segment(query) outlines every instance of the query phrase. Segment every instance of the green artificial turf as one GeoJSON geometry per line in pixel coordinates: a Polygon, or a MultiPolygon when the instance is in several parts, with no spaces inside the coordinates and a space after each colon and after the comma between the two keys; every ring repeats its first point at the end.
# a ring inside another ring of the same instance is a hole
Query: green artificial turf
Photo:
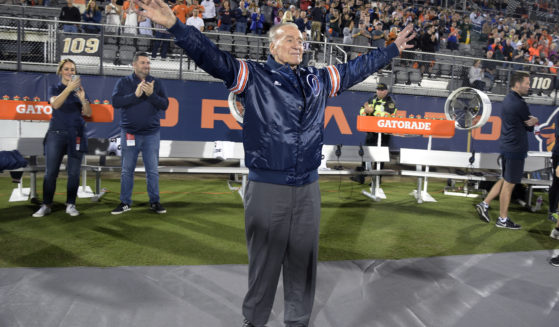
{"type": "MultiPolygon", "coordinates": [[[[185,177],[162,175],[160,180],[161,202],[169,210],[167,214],[158,215],[149,210],[144,178],[136,176],[133,210],[118,216],[109,212],[119,203],[119,180],[105,178],[102,185],[110,191],[97,204],[87,199],[79,199],[77,205],[82,215],[72,218],[64,212],[66,178],[59,177],[52,214],[42,218],[34,218],[30,215],[39,207],[28,202],[7,202],[14,185],[5,173],[0,179],[0,267],[49,267],[82,266],[240,264],[247,263],[242,202],[238,194],[227,188],[226,180],[221,177],[205,178],[192,175],[185,177]]],[[[416,185],[414,179],[384,178],[383,187],[388,199],[376,203],[360,194],[363,187],[346,179],[322,179],[320,181],[322,194],[322,213],[319,257],[320,261],[360,259],[393,259],[431,256],[553,249],[558,243],[547,236],[553,225],[546,220],[546,207],[538,213],[532,213],[516,205],[511,206],[510,216],[524,228],[519,231],[503,230],[479,220],[473,206],[478,199],[442,195],[443,183],[430,182],[429,191],[439,202],[418,204],[408,194],[416,185]]],[[[496,200],[490,212],[494,220],[498,215],[498,204],[496,200]]],[[[38,182],[40,192],[42,183],[40,178],[38,182]]]]}

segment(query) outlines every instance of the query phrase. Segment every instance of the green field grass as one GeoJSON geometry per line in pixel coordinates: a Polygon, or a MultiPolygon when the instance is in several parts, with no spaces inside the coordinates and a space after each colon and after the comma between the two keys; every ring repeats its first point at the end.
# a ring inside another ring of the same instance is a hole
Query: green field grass
{"type": "MultiPolygon", "coordinates": [[[[144,178],[137,176],[134,190],[132,211],[115,216],[109,213],[119,202],[119,179],[104,179],[103,184],[109,191],[98,204],[86,199],[79,199],[77,205],[82,215],[72,218],[64,212],[66,178],[59,178],[52,214],[42,218],[34,218],[30,215],[39,207],[28,202],[7,202],[14,185],[5,173],[0,180],[0,267],[35,267],[233,264],[247,263],[242,202],[238,194],[228,189],[225,180],[219,177],[205,178],[197,176],[179,177],[171,175],[162,175],[160,180],[161,202],[168,209],[168,214],[158,215],[149,210],[144,178]]],[[[480,200],[442,195],[443,183],[430,183],[430,192],[439,202],[418,204],[408,194],[416,185],[413,179],[386,178],[382,184],[388,199],[380,202],[374,202],[359,193],[363,187],[346,179],[320,179],[322,195],[322,210],[319,260],[386,259],[553,249],[558,243],[547,236],[553,225],[546,220],[546,207],[538,213],[532,213],[514,204],[509,215],[524,228],[520,231],[502,230],[479,220],[472,205],[480,200]]],[[[499,215],[496,200],[491,211],[493,220],[499,215]]],[[[43,185],[40,178],[37,185],[43,185]]]]}

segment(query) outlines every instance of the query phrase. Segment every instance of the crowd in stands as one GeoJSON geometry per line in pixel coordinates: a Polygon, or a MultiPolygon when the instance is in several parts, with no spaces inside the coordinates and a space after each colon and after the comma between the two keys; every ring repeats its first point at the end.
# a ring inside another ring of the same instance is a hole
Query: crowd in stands
{"type": "MultiPolygon", "coordinates": [[[[200,30],[263,35],[275,24],[292,21],[309,40],[321,42],[326,38],[331,42],[343,43],[354,57],[367,50],[357,48],[371,46],[381,48],[393,42],[398,32],[407,24],[413,23],[417,33],[412,50],[433,53],[446,49],[466,55],[474,55],[484,58],[511,62],[512,67],[520,68],[527,63],[548,66],[547,72],[556,73],[559,66],[559,30],[556,24],[541,24],[529,18],[526,12],[528,5],[521,1],[470,1],[478,6],[477,10],[458,11],[442,7],[444,1],[429,0],[425,1],[392,1],[388,2],[359,0],[166,0],[174,13],[183,23],[194,26],[200,30]],[[506,15],[507,3],[518,3],[513,14],[506,15]]],[[[129,1],[115,0],[104,3],[89,0],[80,13],[71,0],[66,0],[67,4],[60,11],[60,20],[76,22],[107,23],[105,33],[140,34],[164,39],[170,37],[166,31],[150,29],[157,28],[148,19],[136,14],[129,1]]],[[[480,65],[484,76],[493,82],[496,62],[483,60],[480,65]]],[[[542,12],[555,13],[558,9],[550,5],[551,1],[534,1],[531,5],[542,12]]],[[[81,32],[100,33],[100,26],[81,24],[81,32]]],[[[29,5],[46,3],[50,0],[21,0],[29,5]]],[[[78,25],[64,24],[64,31],[78,31],[78,25]]],[[[422,72],[429,73],[432,65],[421,64],[422,72]]],[[[423,62],[433,60],[428,54],[422,57],[423,62]]],[[[475,80],[475,72],[471,71],[470,82],[475,80]]]]}

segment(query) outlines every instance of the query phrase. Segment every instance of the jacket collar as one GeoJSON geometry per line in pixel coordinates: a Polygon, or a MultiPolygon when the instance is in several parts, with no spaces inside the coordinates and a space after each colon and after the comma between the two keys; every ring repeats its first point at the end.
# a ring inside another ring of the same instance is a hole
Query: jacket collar
{"type": "MultiPolygon", "coordinates": [[[[275,60],[272,55],[268,55],[267,61],[266,64],[270,69],[278,71],[283,70],[287,70],[291,71],[292,70],[290,66],[287,64],[283,65],[279,63],[276,61],[275,60]]],[[[301,66],[297,66],[297,69],[301,68],[299,67],[301,66]]]]}
{"type": "MultiPolygon", "coordinates": [[[[133,71],[132,74],[130,76],[132,80],[140,82],[142,81],[133,71]]],[[[146,81],[151,82],[152,78],[151,75],[147,75],[145,79],[146,81]]]]}
{"type": "Polygon", "coordinates": [[[516,91],[510,90],[510,94],[511,93],[517,97],[523,100],[525,99],[518,93],[516,91]]]}

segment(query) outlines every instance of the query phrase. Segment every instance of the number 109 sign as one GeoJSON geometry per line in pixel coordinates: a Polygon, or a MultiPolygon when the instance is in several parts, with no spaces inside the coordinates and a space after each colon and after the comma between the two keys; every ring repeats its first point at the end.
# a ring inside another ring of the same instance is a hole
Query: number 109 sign
{"type": "Polygon", "coordinates": [[[61,34],[59,44],[60,54],[62,55],[99,56],[100,39],[98,36],[82,35],[67,35],[61,34]]]}

